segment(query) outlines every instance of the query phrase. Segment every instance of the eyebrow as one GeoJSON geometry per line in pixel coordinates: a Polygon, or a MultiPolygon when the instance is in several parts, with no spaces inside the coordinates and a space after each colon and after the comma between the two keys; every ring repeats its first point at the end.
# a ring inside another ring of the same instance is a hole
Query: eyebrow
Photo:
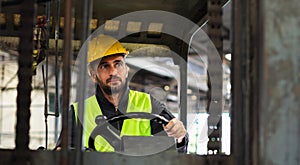
{"type": "MultiPolygon", "coordinates": [[[[112,63],[124,62],[123,63],[125,62],[122,60],[114,60],[112,63]]],[[[100,62],[98,66],[109,63],[107,62],[100,62]]]]}

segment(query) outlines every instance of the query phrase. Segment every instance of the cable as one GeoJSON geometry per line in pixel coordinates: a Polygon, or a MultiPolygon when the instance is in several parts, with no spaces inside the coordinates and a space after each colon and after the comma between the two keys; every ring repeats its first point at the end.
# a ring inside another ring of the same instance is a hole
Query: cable
{"type": "Polygon", "coordinates": [[[45,148],[47,151],[48,139],[48,126],[47,119],[48,115],[47,104],[47,96],[46,81],[45,82],[46,77],[45,79],[44,65],[42,65],[42,74],[44,86],[44,90],[45,104],[44,108],[45,124],[45,130],[46,128],[45,133],[45,148]]]}
{"type": "Polygon", "coordinates": [[[59,80],[59,74],[58,57],[59,53],[58,52],[58,48],[59,30],[59,26],[60,8],[60,0],[55,1],[57,2],[56,5],[57,9],[55,25],[55,57],[55,116],[58,117],[59,115],[59,83],[58,78],[59,80]]]}

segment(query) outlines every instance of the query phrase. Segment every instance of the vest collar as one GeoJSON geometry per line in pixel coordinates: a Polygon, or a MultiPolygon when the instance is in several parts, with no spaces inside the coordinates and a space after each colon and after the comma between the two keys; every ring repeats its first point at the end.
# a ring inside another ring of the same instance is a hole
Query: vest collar
{"type": "MultiPolygon", "coordinates": [[[[96,89],[96,97],[101,109],[105,111],[106,110],[115,110],[115,109],[114,105],[107,100],[104,96],[99,86],[97,84],[96,89]]],[[[128,102],[129,91],[130,91],[129,87],[127,86],[123,94],[123,97],[122,95],[119,103],[118,106],[119,111],[124,114],[126,113],[128,102]]]]}

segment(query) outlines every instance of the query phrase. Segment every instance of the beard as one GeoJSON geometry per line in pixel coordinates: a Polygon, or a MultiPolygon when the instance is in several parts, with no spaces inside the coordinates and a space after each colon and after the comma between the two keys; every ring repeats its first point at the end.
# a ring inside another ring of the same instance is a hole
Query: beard
{"type": "Polygon", "coordinates": [[[124,89],[125,85],[125,83],[120,79],[122,78],[116,77],[111,77],[105,81],[107,82],[105,83],[101,80],[98,79],[99,85],[101,90],[102,89],[107,95],[111,95],[119,93],[124,89]],[[113,78],[115,79],[119,79],[121,82],[121,84],[119,85],[111,86],[106,84],[113,78]]]}

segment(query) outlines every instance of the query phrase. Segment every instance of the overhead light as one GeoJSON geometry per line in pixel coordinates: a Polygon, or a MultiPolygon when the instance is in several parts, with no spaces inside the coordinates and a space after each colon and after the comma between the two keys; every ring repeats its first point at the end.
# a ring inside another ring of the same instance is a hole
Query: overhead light
{"type": "Polygon", "coordinates": [[[225,59],[228,59],[226,60],[231,61],[231,53],[227,53],[229,54],[225,54],[225,59]]]}
{"type": "Polygon", "coordinates": [[[130,33],[135,33],[140,32],[142,23],[140,22],[129,21],[127,25],[126,31],[130,33]]]}
{"type": "Polygon", "coordinates": [[[170,89],[170,88],[167,84],[165,87],[164,85],[164,90],[167,91],[171,90],[170,89]]]}
{"type": "Polygon", "coordinates": [[[153,37],[160,37],[163,27],[163,24],[161,23],[150,23],[148,29],[148,36],[153,37]]]}
{"type": "Polygon", "coordinates": [[[119,28],[120,22],[119,20],[106,20],[104,27],[105,31],[112,32],[117,32],[119,28]]]}
{"type": "Polygon", "coordinates": [[[98,20],[99,19],[91,19],[90,26],[91,29],[94,30],[97,28],[98,20]]]}
{"type": "Polygon", "coordinates": [[[192,95],[191,98],[193,100],[197,100],[197,96],[196,95],[192,95]]]}
{"type": "MultiPolygon", "coordinates": [[[[65,19],[64,17],[60,17],[60,21],[59,26],[60,28],[64,28],[64,25],[65,21],[64,23],[65,19]]],[[[75,20],[76,22],[75,18],[72,18],[71,21],[71,25],[73,29],[75,26],[75,20]]]]}
{"type": "Polygon", "coordinates": [[[3,26],[6,24],[6,15],[4,13],[0,13],[0,25],[3,26]]]}
{"type": "Polygon", "coordinates": [[[64,28],[64,17],[60,17],[59,27],[62,28],[64,28]]]}
{"type": "Polygon", "coordinates": [[[14,26],[15,26],[19,27],[21,24],[21,15],[19,14],[13,14],[13,16],[14,22],[13,20],[14,26]]]}

